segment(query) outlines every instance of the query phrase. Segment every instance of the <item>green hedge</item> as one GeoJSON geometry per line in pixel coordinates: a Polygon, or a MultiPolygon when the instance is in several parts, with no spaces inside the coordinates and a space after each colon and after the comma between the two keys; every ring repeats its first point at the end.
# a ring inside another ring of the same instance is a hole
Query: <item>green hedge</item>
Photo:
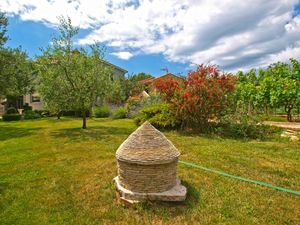
{"type": "Polygon", "coordinates": [[[17,109],[13,107],[9,107],[6,111],[6,114],[18,114],[18,113],[17,109]]]}
{"type": "Polygon", "coordinates": [[[42,117],[38,112],[32,111],[25,111],[24,115],[24,119],[26,120],[31,119],[37,119],[42,117]]]}
{"type": "Polygon", "coordinates": [[[121,119],[126,118],[126,111],[124,107],[121,107],[117,108],[117,109],[113,111],[112,118],[115,119],[121,119]]]}
{"type": "Polygon", "coordinates": [[[108,106],[104,106],[100,107],[95,107],[93,110],[94,116],[97,118],[102,118],[109,117],[110,115],[110,110],[108,106]]]}
{"type": "Polygon", "coordinates": [[[4,114],[2,117],[3,121],[17,121],[21,120],[21,115],[17,113],[13,114],[4,114]]]}

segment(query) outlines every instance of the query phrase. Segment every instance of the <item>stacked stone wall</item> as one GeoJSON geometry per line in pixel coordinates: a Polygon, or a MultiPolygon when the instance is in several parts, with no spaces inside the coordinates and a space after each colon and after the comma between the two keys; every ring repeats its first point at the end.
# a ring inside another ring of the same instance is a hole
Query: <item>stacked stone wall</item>
{"type": "Polygon", "coordinates": [[[121,161],[118,161],[118,171],[120,183],[123,187],[129,190],[134,192],[151,193],[157,193],[166,191],[170,189],[176,185],[176,178],[177,180],[176,172],[176,168],[177,160],[170,163],[162,164],[142,165],[133,163],[129,163],[121,161]]]}

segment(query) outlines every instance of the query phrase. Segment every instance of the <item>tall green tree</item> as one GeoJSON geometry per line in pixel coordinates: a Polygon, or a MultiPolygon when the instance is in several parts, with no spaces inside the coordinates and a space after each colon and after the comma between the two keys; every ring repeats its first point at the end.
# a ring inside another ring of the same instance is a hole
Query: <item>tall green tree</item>
{"type": "Polygon", "coordinates": [[[270,94],[272,87],[272,77],[270,77],[267,71],[262,69],[259,69],[257,76],[258,76],[257,81],[256,103],[256,107],[262,110],[262,108],[267,116],[271,107],[271,98],[270,94]]]}
{"type": "Polygon", "coordinates": [[[292,110],[298,106],[299,106],[300,92],[300,78],[299,74],[300,74],[299,70],[300,66],[298,61],[294,59],[290,59],[290,64],[286,63],[280,62],[270,65],[267,71],[268,77],[272,85],[270,92],[270,96],[271,104],[276,107],[284,107],[285,111],[287,114],[287,120],[292,122],[292,110]]]}
{"type": "Polygon", "coordinates": [[[240,71],[237,73],[238,81],[236,89],[237,93],[238,103],[243,113],[252,114],[256,105],[257,105],[257,96],[258,88],[257,90],[258,82],[255,69],[253,69],[246,73],[242,73],[244,72],[240,71]]]}
{"type": "Polygon", "coordinates": [[[0,51],[0,96],[5,97],[16,97],[22,95],[28,94],[32,89],[32,82],[34,78],[34,72],[33,68],[32,63],[28,58],[26,53],[19,48],[15,49],[9,48],[2,48],[0,51]]]}
{"type": "Polygon", "coordinates": [[[0,97],[4,97],[13,104],[17,105],[17,99],[19,96],[27,94],[32,91],[32,82],[34,78],[34,72],[31,60],[27,56],[26,52],[22,51],[21,47],[17,48],[6,48],[2,45],[4,45],[8,38],[6,34],[7,29],[8,21],[4,14],[0,12],[0,97]]]}
{"type": "Polygon", "coordinates": [[[130,96],[136,95],[141,93],[141,92],[144,88],[143,83],[142,85],[139,81],[149,78],[150,78],[154,77],[150,74],[144,73],[145,72],[141,72],[136,74],[130,75],[128,76],[126,80],[125,78],[124,85],[124,90],[126,98],[127,98],[130,96]]]}
{"type": "Polygon", "coordinates": [[[8,38],[6,35],[7,30],[8,20],[4,13],[0,12],[0,47],[4,45],[8,38]]]}
{"type": "Polygon", "coordinates": [[[82,128],[86,128],[86,119],[87,113],[99,98],[104,98],[110,94],[113,84],[112,69],[104,63],[104,50],[97,44],[88,47],[90,49],[82,48],[75,48],[74,43],[74,36],[78,34],[79,28],[72,26],[70,18],[59,17],[59,27],[60,35],[52,39],[52,44],[42,51],[43,55],[37,58],[37,64],[39,69],[38,84],[38,90],[49,109],[60,110],[70,110],[81,111],[83,120],[82,128]]]}

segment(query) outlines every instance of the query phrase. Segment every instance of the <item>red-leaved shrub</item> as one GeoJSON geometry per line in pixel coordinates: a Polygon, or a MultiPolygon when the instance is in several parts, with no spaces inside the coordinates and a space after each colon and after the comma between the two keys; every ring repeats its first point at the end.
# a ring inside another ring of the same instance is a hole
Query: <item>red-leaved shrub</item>
{"type": "Polygon", "coordinates": [[[163,97],[171,106],[178,120],[182,123],[182,127],[191,127],[200,129],[200,130],[208,128],[209,123],[209,119],[217,119],[224,115],[229,104],[229,96],[234,91],[236,78],[233,75],[220,72],[216,66],[212,65],[199,65],[195,71],[189,71],[187,78],[183,78],[182,82],[174,80],[166,81],[162,80],[156,83],[156,88],[163,97]]]}

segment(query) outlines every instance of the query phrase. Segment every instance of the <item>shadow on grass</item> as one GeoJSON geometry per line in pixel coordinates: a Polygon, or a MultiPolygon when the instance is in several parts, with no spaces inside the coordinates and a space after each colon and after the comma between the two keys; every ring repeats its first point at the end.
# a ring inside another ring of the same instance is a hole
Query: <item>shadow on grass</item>
{"type": "Polygon", "coordinates": [[[21,128],[17,127],[1,126],[0,129],[0,141],[4,141],[15,138],[20,138],[26,136],[32,135],[36,133],[38,133],[36,132],[42,128],[21,128]]]}
{"type": "Polygon", "coordinates": [[[117,136],[122,135],[126,136],[130,134],[134,130],[131,128],[113,127],[105,126],[101,126],[97,125],[99,126],[93,126],[86,129],[78,128],[70,128],[60,129],[56,131],[53,131],[50,135],[54,136],[56,138],[61,138],[66,137],[73,141],[79,140],[89,140],[91,139],[100,140],[105,136],[117,136]]]}
{"type": "Polygon", "coordinates": [[[142,202],[136,205],[137,210],[142,211],[146,211],[150,213],[152,213],[162,218],[163,219],[169,219],[170,217],[174,217],[178,216],[182,214],[186,214],[186,210],[194,208],[199,206],[198,205],[200,200],[200,192],[194,187],[187,182],[182,180],[182,184],[187,188],[187,197],[185,201],[183,202],[162,202],[160,201],[142,202]]]}

